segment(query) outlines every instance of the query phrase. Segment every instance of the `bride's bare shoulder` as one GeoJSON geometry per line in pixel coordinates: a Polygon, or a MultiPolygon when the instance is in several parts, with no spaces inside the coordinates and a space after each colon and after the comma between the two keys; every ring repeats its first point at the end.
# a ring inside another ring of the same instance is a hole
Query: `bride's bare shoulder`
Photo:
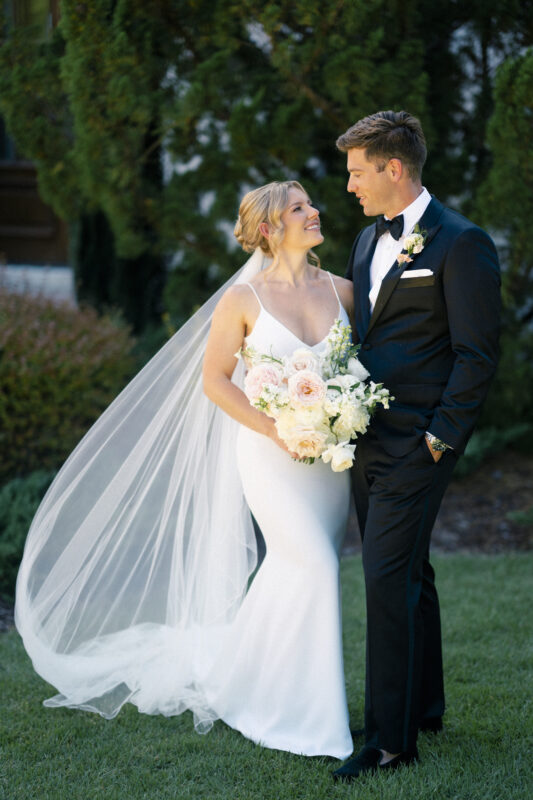
{"type": "Polygon", "coordinates": [[[254,308],[254,304],[257,305],[253,292],[247,284],[235,284],[226,290],[220,299],[217,305],[216,312],[218,315],[245,316],[254,308]]]}
{"type": "Polygon", "coordinates": [[[353,285],[352,281],[337,275],[330,273],[331,274],[342,304],[349,313],[353,305],[353,285]]]}

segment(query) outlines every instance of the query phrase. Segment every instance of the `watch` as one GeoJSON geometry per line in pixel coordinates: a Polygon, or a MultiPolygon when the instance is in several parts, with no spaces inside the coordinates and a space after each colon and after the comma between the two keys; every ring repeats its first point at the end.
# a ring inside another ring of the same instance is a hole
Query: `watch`
{"type": "Polygon", "coordinates": [[[429,432],[425,432],[425,436],[434,451],[440,452],[444,451],[448,449],[452,449],[450,446],[429,432]]]}

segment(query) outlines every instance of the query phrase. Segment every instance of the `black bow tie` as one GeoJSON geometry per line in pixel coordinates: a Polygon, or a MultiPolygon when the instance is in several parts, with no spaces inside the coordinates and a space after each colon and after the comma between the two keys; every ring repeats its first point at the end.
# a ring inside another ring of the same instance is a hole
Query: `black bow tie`
{"type": "Polygon", "coordinates": [[[403,232],[404,222],[403,215],[399,215],[390,220],[385,219],[383,215],[377,217],[376,222],[376,239],[388,231],[395,240],[399,240],[403,232]]]}

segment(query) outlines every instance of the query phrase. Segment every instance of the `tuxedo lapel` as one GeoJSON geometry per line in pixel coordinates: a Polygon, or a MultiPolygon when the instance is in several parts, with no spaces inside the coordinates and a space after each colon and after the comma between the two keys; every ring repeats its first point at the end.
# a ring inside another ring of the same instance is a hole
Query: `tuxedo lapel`
{"type": "MultiPolygon", "coordinates": [[[[407,266],[406,262],[400,265],[396,260],[388,272],[383,279],[375,305],[367,327],[366,332],[368,334],[375,324],[389,300],[392,293],[396,287],[401,276],[407,266]]],[[[418,223],[419,228],[424,233],[425,239],[424,250],[431,240],[436,234],[441,227],[438,221],[444,208],[442,204],[433,196],[432,199],[418,223]]],[[[414,268],[421,266],[420,262],[423,258],[424,252],[415,258],[415,264],[414,268]]],[[[402,253],[407,252],[402,249],[402,253]]]]}
{"type": "Polygon", "coordinates": [[[361,236],[360,242],[354,257],[354,269],[353,274],[354,278],[355,304],[355,317],[357,330],[359,341],[363,340],[366,334],[370,318],[370,305],[369,301],[370,281],[370,268],[376,245],[375,232],[375,223],[364,230],[361,236]]]}
{"type": "Polygon", "coordinates": [[[420,230],[425,233],[426,238],[425,247],[436,233],[440,227],[439,220],[444,208],[444,207],[432,194],[432,199],[418,223],[420,230]]]}
{"type": "Polygon", "coordinates": [[[396,260],[393,265],[383,279],[381,285],[367,329],[367,334],[370,332],[382,312],[398,282],[405,266],[406,265],[399,265],[396,260]]]}

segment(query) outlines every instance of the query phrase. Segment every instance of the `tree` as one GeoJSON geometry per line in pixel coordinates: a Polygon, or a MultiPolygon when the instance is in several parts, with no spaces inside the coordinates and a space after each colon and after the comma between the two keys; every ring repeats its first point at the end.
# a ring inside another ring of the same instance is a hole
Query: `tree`
{"type": "Polygon", "coordinates": [[[167,303],[178,317],[185,314],[189,295],[201,300],[244,260],[229,238],[237,212],[239,198],[246,189],[276,179],[299,178],[323,212],[326,241],[320,249],[321,260],[330,270],[343,271],[351,240],[364,221],[362,213],[347,201],[345,158],[335,148],[335,138],[358,118],[379,108],[406,105],[429,122],[425,96],[427,80],[422,67],[423,44],[417,32],[414,0],[401,5],[382,2],[321,3],[317,0],[302,2],[260,2],[249,0],[240,3],[222,2],[213,4],[208,18],[200,18],[197,3],[190,16],[182,14],[180,28],[185,47],[169,121],[166,148],[175,165],[167,183],[163,202],[162,231],[170,246],[173,241],[180,251],[178,264],[171,274],[166,293],[167,303]]]}
{"type": "Polygon", "coordinates": [[[516,322],[520,326],[533,321],[533,241],[530,233],[531,221],[533,217],[533,47],[518,57],[506,61],[499,70],[495,84],[494,101],[494,111],[488,127],[488,143],[492,156],[492,167],[478,194],[479,209],[486,223],[500,234],[502,241],[500,247],[504,260],[504,286],[506,306],[516,315],[516,322]]]}
{"type": "Polygon", "coordinates": [[[49,40],[29,38],[26,31],[12,30],[0,48],[0,105],[21,151],[37,162],[42,193],[60,214],[76,220],[79,293],[99,305],[120,304],[138,329],[160,313],[160,294],[165,277],[162,260],[170,267],[163,301],[178,324],[244,260],[230,236],[240,197],[247,188],[275,179],[299,178],[322,210],[326,241],[319,252],[326,267],[342,273],[352,239],[367,220],[345,195],[345,158],[335,150],[335,138],[358,118],[381,108],[406,108],[421,118],[430,148],[424,179],[441,200],[461,196],[467,211],[474,191],[490,165],[485,142],[485,126],[491,111],[492,65],[527,41],[531,27],[526,14],[532,0],[502,2],[473,0],[436,4],[427,0],[338,0],[326,4],[316,0],[159,0],[147,6],[140,0],[63,0],[60,27],[49,40]]]}
{"type": "Polygon", "coordinates": [[[153,197],[161,192],[160,150],[155,138],[156,100],[164,72],[158,60],[147,56],[157,51],[161,24],[158,17],[152,27],[146,25],[142,4],[99,2],[84,4],[63,1],[60,27],[44,40],[39,25],[9,28],[0,50],[0,106],[21,153],[35,161],[41,194],[60,216],[76,223],[75,243],[78,296],[100,307],[111,304],[120,306],[137,331],[160,316],[164,271],[152,218],[153,197]]]}
{"type": "Polygon", "coordinates": [[[498,235],[500,251],[502,258],[504,312],[504,329],[502,339],[502,356],[499,369],[484,415],[484,420],[496,425],[512,411],[513,420],[526,420],[533,423],[533,413],[530,400],[533,392],[533,243],[530,232],[533,215],[533,47],[516,58],[507,60],[498,71],[494,94],[494,111],[488,127],[488,144],[492,158],[492,166],[477,196],[479,215],[498,235]]]}

